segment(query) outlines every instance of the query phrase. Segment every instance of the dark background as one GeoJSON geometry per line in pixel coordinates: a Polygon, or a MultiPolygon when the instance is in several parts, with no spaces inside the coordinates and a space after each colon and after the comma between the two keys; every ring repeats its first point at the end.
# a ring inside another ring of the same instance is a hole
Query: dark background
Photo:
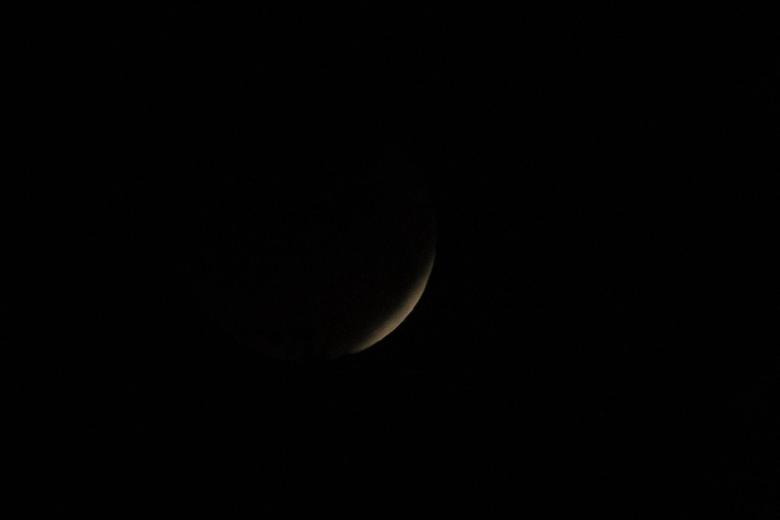
{"type": "Polygon", "coordinates": [[[66,184],[56,213],[43,220],[58,237],[36,261],[35,318],[17,339],[24,376],[14,391],[26,424],[43,420],[27,437],[32,500],[65,509],[263,511],[489,515],[516,510],[553,517],[581,513],[621,517],[701,518],[718,512],[730,518],[775,518],[778,480],[778,312],[776,151],[778,106],[778,37],[756,24],[717,23],[702,16],[620,12],[496,13],[427,9],[242,9],[190,3],[176,6],[92,12],[85,17],[89,31],[72,31],[73,46],[47,42],[46,80],[34,84],[33,95],[50,103],[33,129],[55,136],[51,148],[33,150],[66,184]],[[188,267],[205,207],[246,189],[245,178],[273,174],[301,193],[387,165],[397,165],[426,187],[438,221],[437,261],[427,290],[417,309],[397,331],[366,353],[329,362],[289,363],[266,358],[240,345],[199,307],[191,289],[188,267]]]}

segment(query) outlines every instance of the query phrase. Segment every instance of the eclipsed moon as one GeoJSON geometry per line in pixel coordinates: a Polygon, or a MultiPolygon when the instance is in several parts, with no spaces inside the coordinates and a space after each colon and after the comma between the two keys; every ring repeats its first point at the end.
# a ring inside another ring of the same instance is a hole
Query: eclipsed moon
{"type": "Polygon", "coordinates": [[[280,175],[267,179],[239,179],[204,194],[203,199],[214,201],[203,211],[196,246],[199,254],[192,270],[196,289],[203,307],[239,345],[277,358],[292,360],[331,359],[365,350],[380,342],[400,326],[417,306],[427,286],[433,268],[436,248],[436,221],[420,179],[400,166],[353,176],[330,176],[303,183],[280,175]]]}
{"type": "Polygon", "coordinates": [[[433,268],[435,257],[435,250],[431,252],[430,257],[422,272],[408,292],[402,300],[396,304],[395,308],[391,310],[382,323],[368,334],[353,348],[352,353],[360,352],[376,344],[386,337],[399,327],[404,320],[410,315],[420,300],[426,288],[433,268]]]}

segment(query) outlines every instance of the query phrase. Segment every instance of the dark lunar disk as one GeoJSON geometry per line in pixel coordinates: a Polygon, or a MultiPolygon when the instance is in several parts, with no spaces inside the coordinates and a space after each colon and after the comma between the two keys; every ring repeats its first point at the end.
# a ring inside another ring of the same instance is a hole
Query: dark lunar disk
{"type": "Polygon", "coordinates": [[[404,165],[391,163],[351,165],[337,169],[326,161],[278,161],[254,171],[222,177],[203,189],[199,211],[198,260],[194,270],[196,291],[206,310],[241,344],[280,359],[332,358],[366,349],[394,330],[419,300],[432,269],[435,253],[433,216],[419,174],[404,165]],[[321,171],[322,175],[301,175],[301,171],[321,171]]]}

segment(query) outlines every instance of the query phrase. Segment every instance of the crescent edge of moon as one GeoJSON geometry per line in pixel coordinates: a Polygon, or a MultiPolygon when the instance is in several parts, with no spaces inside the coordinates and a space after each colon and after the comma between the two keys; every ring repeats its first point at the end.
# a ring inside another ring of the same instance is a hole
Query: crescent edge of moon
{"type": "Polygon", "coordinates": [[[384,323],[368,334],[357,346],[350,350],[351,355],[365,350],[379,342],[395,330],[412,312],[420,300],[425,290],[432,271],[436,254],[435,249],[423,272],[407,295],[389,315],[384,322],[384,323]]]}

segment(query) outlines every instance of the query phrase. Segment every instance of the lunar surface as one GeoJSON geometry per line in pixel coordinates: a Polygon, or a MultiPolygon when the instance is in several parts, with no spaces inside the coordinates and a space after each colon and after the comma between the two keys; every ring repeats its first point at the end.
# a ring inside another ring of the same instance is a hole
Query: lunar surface
{"type": "Polygon", "coordinates": [[[197,261],[193,269],[196,291],[208,315],[240,345],[277,358],[297,360],[332,358],[364,351],[388,336],[408,317],[423,296],[435,262],[435,234],[433,213],[419,175],[398,165],[381,165],[361,171],[337,172],[311,179],[295,176],[303,167],[295,165],[270,175],[237,174],[204,187],[198,212],[199,229],[194,238],[197,261]]]}
{"type": "Polygon", "coordinates": [[[396,329],[411,313],[423,295],[433,268],[435,257],[435,253],[433,253],[428,264],[415,284],[411,287],[409,292],[405,298],[397,306],[395,310],[390,312],[387,316],[384,323],[373,331],[360,342],[352,351],[354,353],[362,351],[372,346],[382,340],[396,329]]]}

